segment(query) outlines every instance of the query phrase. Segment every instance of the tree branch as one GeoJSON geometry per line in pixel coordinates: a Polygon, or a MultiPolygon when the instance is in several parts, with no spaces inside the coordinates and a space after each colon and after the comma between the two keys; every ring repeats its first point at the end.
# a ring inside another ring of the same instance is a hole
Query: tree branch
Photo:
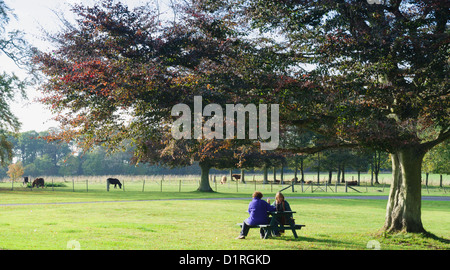
{"type": "Polygon", "coordinates": [[[435,140],[428,142],[422,144],[422,145],[426,151],[430,150],[430,149],[439,144],[450,138],[450,126],[443,129],[435,140]]]}
{"type": "Polygon", "coordinates": [[[341,148],[355,148],[360,146],[359,144],[355,143],[338,143],[334,144],[324,145],[311,147],[297,148],[286,148],[280,149],[279,147],[278,151],[285,153],[298,153],[311,154],[315,154],[315,153],[330,149],[341,148]]]}

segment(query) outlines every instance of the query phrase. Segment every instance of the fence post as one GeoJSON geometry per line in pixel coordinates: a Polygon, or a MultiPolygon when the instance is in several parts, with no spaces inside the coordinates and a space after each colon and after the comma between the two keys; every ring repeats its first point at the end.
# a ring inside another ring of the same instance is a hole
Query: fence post
{"type": "Polygon", "coordinates": [[[125,191],[125,180],[123,180],[123,185],[122,183],[123,191],[125,191]]]}
{"type": "MultiPolygon", "coordinates": [[[[88,193],[88,180],[86,180],[86,190],[88,193]]],[[[52,180],[53,182],[53,179],[52,180]]]]}
{"type": "Polygon", "coordinates": [[[52,180],[52,191],[54,191],[54,186],[53,177],[52,180]]]}
{"type": "Polygon", "coordinates": [[[347,194],[347,181],[345,181],[345,191],[347,194]]]}
{"type": "Polygon", "coordinates": [[[145,179],[144,177],[143,183],[142,192],[144,192],[145,183],[145,179]]]}
{"type": "Polygon", "coordinates": [[[72,181],[73,191],[74,193],[74,178],[72,178],[72,181]]]}

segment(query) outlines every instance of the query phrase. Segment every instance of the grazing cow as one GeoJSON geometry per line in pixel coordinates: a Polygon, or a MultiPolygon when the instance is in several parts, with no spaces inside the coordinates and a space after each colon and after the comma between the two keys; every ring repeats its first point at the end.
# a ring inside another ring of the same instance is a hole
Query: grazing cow
{"type": "Polygon", "coordinates": [[[33,181],[32,186],[33,187],[37,186],[35,187],[39,188],[39,186],[44,187],[44,179],[42,178],[37,178],[33,181]]]}
{"type": "Polygon", "coordinates": [[[307,181],[306,184],[312,184],[314,182],[312,181],[307,181]]]}
{"type": "Polygon", "coordinates": [[[241,175],[239,174],[232,174],[232,177],[236,179],[236,181],[240,180],[241,179],[241,175]]]}
{"type": "Polygon", "coordinates": [[[358,184],[356,180],[354,181],[347,181],[347,186],[357,186],[357,184],[358,184]]]}
{"type": "Polygon", "coordinates": [[[280,180],[274,179],[275,184],[276,183],[280,183],[280,180]]]}
{"type": "Polygon", "coordinates": [[[122,186],[122,185],[118,179],[114,178],[108,178],[107,181],[109,184],[113,184],[115,189],[116,187],[117,189],[117,185],[119,185],[120,190],[122,186]]]}
{"type": "Polygon", "coordinates": [[[293,177],[295,178],[292,178],[291,182],[293,183],[297,183],[298,182],[298,178],[297,177],[293,177]]]}
{"type": "Polygon", "coordinates": [[[220,183],[223,184],[225,184],[227,181],[227,177],[225,176],[223,176],[220,183]]]}
{"type": "Polygon", "coordinates": [[[23,180],[24,178],[23,182],[23,186],[26,185],[28,185],[29,181],[28,177],[24,177],[23,180]]]}

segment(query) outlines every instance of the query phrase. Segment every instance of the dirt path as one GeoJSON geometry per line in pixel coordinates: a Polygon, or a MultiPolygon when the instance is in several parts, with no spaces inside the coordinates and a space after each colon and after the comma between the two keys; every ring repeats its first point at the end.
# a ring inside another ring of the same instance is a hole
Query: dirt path
{"type": "MultiPolygon", "coordinates": [[[[4,204],[0,204],[0,206],[16,206],[39,205],[54,205],[77,204],[85,204],[108,203],[115,203],[138,202],[165,201],[169,201],[204,200],[250,200],[250,198],[192,198],[188,199],[164,199],[142,200],[128,200],[106,201],[94,201],[72,202],[61,202],[39,203],[18,203],[4,204]]],[[[387,200],[389,196],[312,196],[304,197],[286,196],[286,199],[354,199],[377,200],[387,200]]],[[[450,201],[450,196],[423,196],[421,200],[430,201],[450,201]]]]}

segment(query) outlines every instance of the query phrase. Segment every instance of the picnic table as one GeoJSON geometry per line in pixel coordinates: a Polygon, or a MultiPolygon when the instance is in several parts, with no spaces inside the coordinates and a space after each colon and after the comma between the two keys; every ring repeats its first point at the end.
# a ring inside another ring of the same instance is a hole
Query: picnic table
{"type": "MultiPolygon", "coordinates": [[[[306,225],[303,225],[295,224],[293,219],[291,218],[292,214],[297,213],[294,211],[270,211],[266,212],[271,216],[270,222],[269,224],[265,224],[249,226],[251,228],[262,228],[264,231],[264,239],[267,239],[275,230],[276,228],[278,231],[285,230],[292,230],[293,234],[295,238],[298,238],[296,231],[297,230],[299,230],[306,225]],[[289,224],[281,224],[276,220],[282,220],[281,219],[284,215],[286,222],[289,224]]],[[[237,224],[242,227],[242,223],[237,224]]]]}

